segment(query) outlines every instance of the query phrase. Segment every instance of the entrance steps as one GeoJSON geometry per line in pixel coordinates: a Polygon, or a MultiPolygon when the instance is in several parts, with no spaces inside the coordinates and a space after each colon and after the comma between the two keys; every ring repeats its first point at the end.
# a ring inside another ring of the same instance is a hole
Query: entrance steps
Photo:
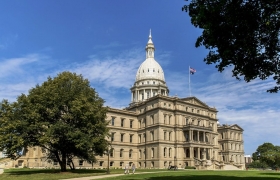
{"type": "Polygon", "coordinates": [[[240,169],[233,165],[225,165],[223,168],[223,170],[240,170],[240,169]]]}

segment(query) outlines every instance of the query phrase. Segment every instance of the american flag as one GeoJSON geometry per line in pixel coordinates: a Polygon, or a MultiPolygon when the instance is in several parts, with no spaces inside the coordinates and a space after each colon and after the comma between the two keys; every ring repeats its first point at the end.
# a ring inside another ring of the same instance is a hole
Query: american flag
{"type": "Polygon", "coordinates": [[[194,68],[190,68],[190,74],[194,74],[196,71],[194,68]]]}

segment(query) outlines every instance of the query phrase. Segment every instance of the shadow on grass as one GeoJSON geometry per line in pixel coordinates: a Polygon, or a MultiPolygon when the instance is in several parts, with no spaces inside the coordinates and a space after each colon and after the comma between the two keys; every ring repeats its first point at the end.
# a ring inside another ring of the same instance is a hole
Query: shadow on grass
{"type": "Polygon", "coordinates": [[[68,174],[66,173],[81,174],[95,174],[106,173],[106,170],[104,170],[98,169],[100,170],[94,169],[83,169],[69,170],[65,172],[62,172],[58,169],[8,169],[10,170],[5,170],[6,175],[7,174],[14,175],[22,175],[39,174],[54,174],[63,173],[68,174]]]}
{"type": "MultiPolygon", "coordinates": [[[[185,179],[190,180],[225,180],[273,180],[280,179],[280,177],[275,176],[271,177],[258,177],[254,176],[250,177],[242,177],[232,176],[214,175],[209,175],[205,176],[201,175],[195,175],[191,176],[173,176],[157,177],[153,177],[145,178],[145,180],[187,180],[185,179]]],[[[128,180],[133,180],[133,178],[128,178],[128,180]]]]}

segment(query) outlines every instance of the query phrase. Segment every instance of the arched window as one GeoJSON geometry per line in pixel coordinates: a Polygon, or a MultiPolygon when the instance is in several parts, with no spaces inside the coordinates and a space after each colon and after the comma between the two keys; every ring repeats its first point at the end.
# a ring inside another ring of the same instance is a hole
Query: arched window
{"type": "Polygon", "coordinates": [[[164,148],[164,157],[166,157],[166,148],[164,148]]]}
{"type": "Polygon", "coordinates": [[[151,148],[151,158],[154,158],[154,148],[151,148]]]}
{"type": "Polygon", "coordinates": [[[169,140],[171,140],[171,133],[173,132],[169,132],[169,140]]]}
{"type": "Polygon", "coordinates": [[[129,152],[129,158],[132,158],[132,149],[130,149],[129,152]]]}
{"type": "Polygon", "coordinates": [[[173,156],[172,155],[172,150],[173,149],[169,148],[169,157],[173,156]]]}

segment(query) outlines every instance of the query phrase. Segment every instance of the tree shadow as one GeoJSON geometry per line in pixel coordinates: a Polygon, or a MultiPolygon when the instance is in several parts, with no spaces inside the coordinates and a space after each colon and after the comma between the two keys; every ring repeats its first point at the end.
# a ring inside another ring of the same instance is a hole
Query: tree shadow
{"type": "MultiPolygon", "coordinates": [[[[273,180],[280,179],[280,177],[274,177],[276,176],[268,177],[261,177],[263,176],[258,177],[254,176],[248,177],[242,177],[232,176],[214,175],[189,175],[185,176],[174,176],[156,177],[149,177],[144,179],[147,180],[187,180],[185,179],[190,180],[226,180],[273,180]]],[[[273,174],[267,173],[270,175],[277,175],[272,173],[273,174]]]]}
{"type": "Polygon", "coordinates": [[[65,172],[61,172],[60,169],[26,169],[16,169],[5,171],[6,174],[15,175],[22,175],[39,174],[56,174],[65,173],[82,174],[103,174],[107,171],[106,170],[100,169],[83,169],[69,170],[65,172]]]}

